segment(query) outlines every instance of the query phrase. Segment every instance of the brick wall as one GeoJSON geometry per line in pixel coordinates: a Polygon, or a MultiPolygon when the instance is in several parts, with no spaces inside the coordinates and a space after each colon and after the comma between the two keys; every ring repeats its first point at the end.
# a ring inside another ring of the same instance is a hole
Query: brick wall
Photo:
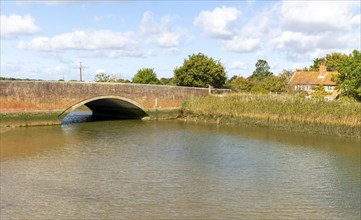
{"type": "Polygon", "coordinates": [[[145,109],[155,109],[155,99],[158,98],[158,109],[164,109],[179,108],[184,100],[193,95],[201,95],[208,94],[208,88],[203,88],[181,87],[153,85],[135,84],[109,83],[96,83],[74,82],[21,81],[0,81],[0,113],[20,113],[35,112],[61,112],[76,104],[91,98],[106,96],[112,96],[124,98],[131,100],[145,109]]]}

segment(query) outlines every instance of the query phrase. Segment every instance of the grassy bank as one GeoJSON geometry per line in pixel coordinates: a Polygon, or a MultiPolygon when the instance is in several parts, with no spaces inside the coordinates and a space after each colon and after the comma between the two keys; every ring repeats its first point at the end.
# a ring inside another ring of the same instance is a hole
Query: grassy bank
{"type": "Polygon", "coordinates": [[[53,125],[57,125],[61,124],[61,120],[57,118],[59,117],[57,116],[61,113],[59,112],[53,112],[51,113],[20,113],[4,114],[0,113],[0,126],[3,127],[23,127],[34,126],[53,125]]]}
{"type": "Polygon", "coordinates": [[[291,96],[280,96],[240,94],[232,94],[223,96],[202,96],[194,97],[184,102],[182,110],[183,112],[183,117],[190,118],[194,120],[206,120],[211,122],[253,125],[272,127],[285,130],[293,130],[297,132],[304,132],[349,137],[361,138],[361,103],[352,103],[336,101],[326,101],[313,99],[309,100],[302,98],[291,96]]]}

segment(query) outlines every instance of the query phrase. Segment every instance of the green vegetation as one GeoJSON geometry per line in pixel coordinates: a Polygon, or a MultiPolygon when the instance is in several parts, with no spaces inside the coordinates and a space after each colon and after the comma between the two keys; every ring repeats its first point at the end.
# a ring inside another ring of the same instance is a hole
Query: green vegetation
{"type": "Polygon", "coordinates": [[[192,118],[210,121],[216,121],[219,123],[227,123],[253,125],[265,126],[279,129],[322,134],[361,138],[361,103],[354,102],[332,101],[333,102],[316,99],[309,100],[300,97],[285,95],[268,95],[234,94],[233,95],[217,96],[204,96],[194,97],[183,103],[183,116],[192,118]]]}
{"type": "Polygon", "coordinates": [[[259,59],[261,60],[258,60],[256,64],[255,63],[256,69],[250,77],[251,78],[256,78],[260,80],[261,80],[274,74],[268,70],[270,69],[270,68],[267,61],[265,60],[259,59]]]}
{"type": "Polygon", "coordinates": [[[130,83],[130,81],[129,80],[121,79],[119,76],[115,75],[109,75],[102,72],[103,73],[99,73],[95,75],[94,81],[97,82],[105,82],[122,83],[130,83]]]}
{"type": "Polygon", "coordinates": [[[0,77],[0,81],[4,80],[11,81],[43,81],[39,79],[28,79],[30,78],[23,79],[19,78],[5,77],[0,77]]]}
{"type": "Polygon", "coordinates": [[[314,59],[314,65],[310,66],[310,70],[318,70],[321,63],[326,61],[327,71],[336,71],[340,73],[338,77],[334,79],[338,84],[337,88],[340,89],[343,96],[350,97],[356,100],[361,101],[361,51],[355,50],[349,55],[339,53],[335,53],[327,54],[326,57],[314,59]]]}
{"type": "Polygon", "coordinates": [[[274,76],[272,72],[269,71],[270,68],[266,60],[258,60],[255,65],[256,69],[251,76],[247,78],[241,77],[234,77],[230,80],[229,84],[231,89],[237,92],[249,92],[257,94],[266,94],[270,92],[282,93],[287,91],[288,82],[290,78],[291,71],[284,70],[279,76],[274,76]]]}
{"type": "Polygon", "coordinates": [[[148,84],[161,84],[154,70],[155,69],[149,68],[145,68],[138,70],[138,71],[135,75],[132,80],[133,83],[148,84]]]}
{"type": "Polygon", "coordinates": [[[185,59],[182,66],[174,69],[174,80],[177,86],[182,86],[203,87],[207,87],[210,85],[216,88],[224,88],[225,84],[227,78],[224,67],[220,61],[215,61],[214,59],[207,56],[201,53],[193,54],[188,57],[188,59],[185,59]]]}
{"type": "Polygon", "coordinates": [[[172,77],[170,78],[160,78],[160,81],[162,85],[166,85],[175,86],[176,85],[174,81],[174,78],[172,77]]]}

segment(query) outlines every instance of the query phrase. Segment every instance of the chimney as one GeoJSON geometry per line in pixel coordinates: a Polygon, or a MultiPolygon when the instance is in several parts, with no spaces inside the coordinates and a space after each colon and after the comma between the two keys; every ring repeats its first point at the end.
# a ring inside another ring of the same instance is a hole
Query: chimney
{"type": "Polygon", "coordinates": [[[326,62],[322,62],[320,65],[319,70],[319,77],[322,78],[326,75],[327,71],[326,62]]]}

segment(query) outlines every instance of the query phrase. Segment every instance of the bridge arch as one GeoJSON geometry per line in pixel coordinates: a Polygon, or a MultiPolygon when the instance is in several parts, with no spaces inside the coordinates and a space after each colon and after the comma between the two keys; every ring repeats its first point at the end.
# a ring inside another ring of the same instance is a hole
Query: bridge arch
{"type": "Polygon", "coordinates": [[[87,106],[92,112],[94,117],[105,117],[117,119],[140,119],[144,117],[148,116],[143,107],[138,103],[132,100],[128,99],[124,97],[116,96],[96,96],[79,102],[69,107],[60,114],[57,118],[62,119],[68,114],[83,105],[87,106]]]}

